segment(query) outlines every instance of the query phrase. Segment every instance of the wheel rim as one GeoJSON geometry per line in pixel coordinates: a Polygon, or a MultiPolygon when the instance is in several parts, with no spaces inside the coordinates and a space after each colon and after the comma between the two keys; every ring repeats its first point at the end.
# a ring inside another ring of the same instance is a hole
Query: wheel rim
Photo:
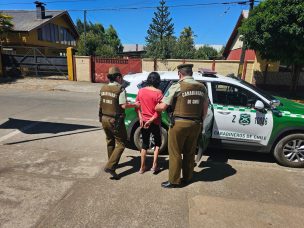
{"type": "Polygon", "coordinates": [[[300,162],[304,162],[304,140],[300,139],[294,139],[289,141],[284,145],[283,150],[284,157],[288,160],[288,161],[297,163],[300,162]]]}

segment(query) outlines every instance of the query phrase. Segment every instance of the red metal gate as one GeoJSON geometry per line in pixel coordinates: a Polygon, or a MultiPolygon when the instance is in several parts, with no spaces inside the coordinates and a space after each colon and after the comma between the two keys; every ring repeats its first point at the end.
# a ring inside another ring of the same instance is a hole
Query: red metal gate
{"type": "Polygon", "coordinates": [[[142,72],[142,66],[141,59],[113,59],[97,57],[92,57],[92,70],[93,82],[108,82],[107,75],[109,67],[114,66],[118,66],[123,76],[124,75],[132,73],[138,73],[142,72]]]}

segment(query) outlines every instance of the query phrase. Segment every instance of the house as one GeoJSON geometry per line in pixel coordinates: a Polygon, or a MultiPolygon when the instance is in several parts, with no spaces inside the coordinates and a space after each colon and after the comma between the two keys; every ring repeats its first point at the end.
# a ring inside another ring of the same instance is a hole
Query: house
{"type": "Polygon", "coordinates": [[[25,54],[26,50],[26,47],[38,47],[46,55],[64,55],[66,52],[66,48],[72,46],[76,46],[76,43],[79,37],[79,34],[68,12],[61,10],[46,10],[44,3],[36,1],[36,10],[0,10],[0,13],[8,15],[13,17],[12,22],[14,26],[12,31],[5,34],[1,39],[1,44],[3,47],[3,53],[7,52],[13,54],[25,54]]]}
{"type": "MultiPolygon", "coordinates": [[[[249,12],[248,10],[243,10],[240,15],[234,28],[227,42],[223,53],[223,57],[227,60],[233,60],[240,61],[242,50],[243,45],[243,41],[240,40],[240,34],[238,30],[241,25],[243,20],[247,20],[245,19],[248,18],[249,12]]],[[[272,62],[265,60],[260,57],[256,51],[249,49],[248,48],[245,52],[245,56],[244,61],[254,61],[254,71],[262,72],[269,71],[274,72],[278,72],[279,68],[279,62],[272,62]]]]}
{"type": "Polygon", "coordinates": [[[139,58],[143,57],[143,55],[147,52],[144,49],[144,45],[136,44],[123,44],[123,52],[118,54],[121,56],[129,58],[129,57],[134,58],[139,58]]]}
{"type": "MultiPolygon", "coordinates": [[[[247,18],[248,18],[249,12],[248,10],[243,10],[240,15],[234,28],[226,44],[225,49],[223,53],[224,58],[227,60],[240,60],[241,55],[242,51],[243,41],[240,40],[240,35],[238,31],[238,29],[241,25],[243,20],[247,18]]],[[[245,61],[248,60],[255,60],[256,56],[256,54],[254,50],[246,50],[245,55],[245,61]]]]}

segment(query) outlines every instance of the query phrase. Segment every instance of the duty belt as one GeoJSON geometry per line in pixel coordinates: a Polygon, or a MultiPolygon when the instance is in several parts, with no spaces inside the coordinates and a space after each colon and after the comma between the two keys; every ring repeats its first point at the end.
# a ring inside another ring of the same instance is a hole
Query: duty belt
{"type": "Polygon", "coordinates": [[[193,118],[189,117],[186,117],[174,116],[174,119],[177,120],[188,120],[198,122],[202,122],[198,119],[193,118]]]}
{"type": "Polygon", "coordinates": [[[124,114],[117,114],[116,116],[112,115],[114,116],[111,115],[103,114],[101,115],[104,116],[111,118],[121,118],[125,117],[124,114]]]}

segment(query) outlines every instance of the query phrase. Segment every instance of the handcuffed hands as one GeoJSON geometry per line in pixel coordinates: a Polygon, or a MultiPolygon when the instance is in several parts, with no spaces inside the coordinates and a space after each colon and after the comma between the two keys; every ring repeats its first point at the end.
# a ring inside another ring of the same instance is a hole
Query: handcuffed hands
{"type": "Polygon", "coordinates": [[[138,101],[134,103],[135,108],[140,108],[140,101],[139,103],[138,101]]]}
{"type": "Polygon", "coordinates": [[[147,120],[149,121],[145,122],[144,127],[145,129],[149,128],[151,124],[153,121],[154,120],[150,121],[152,120],[147,120]]]}
{"type": "Polygon", "coordinates": [[[143,128],[144,127],[144,123],[142,119],[139,119],[140,127],[143,128]]]}

